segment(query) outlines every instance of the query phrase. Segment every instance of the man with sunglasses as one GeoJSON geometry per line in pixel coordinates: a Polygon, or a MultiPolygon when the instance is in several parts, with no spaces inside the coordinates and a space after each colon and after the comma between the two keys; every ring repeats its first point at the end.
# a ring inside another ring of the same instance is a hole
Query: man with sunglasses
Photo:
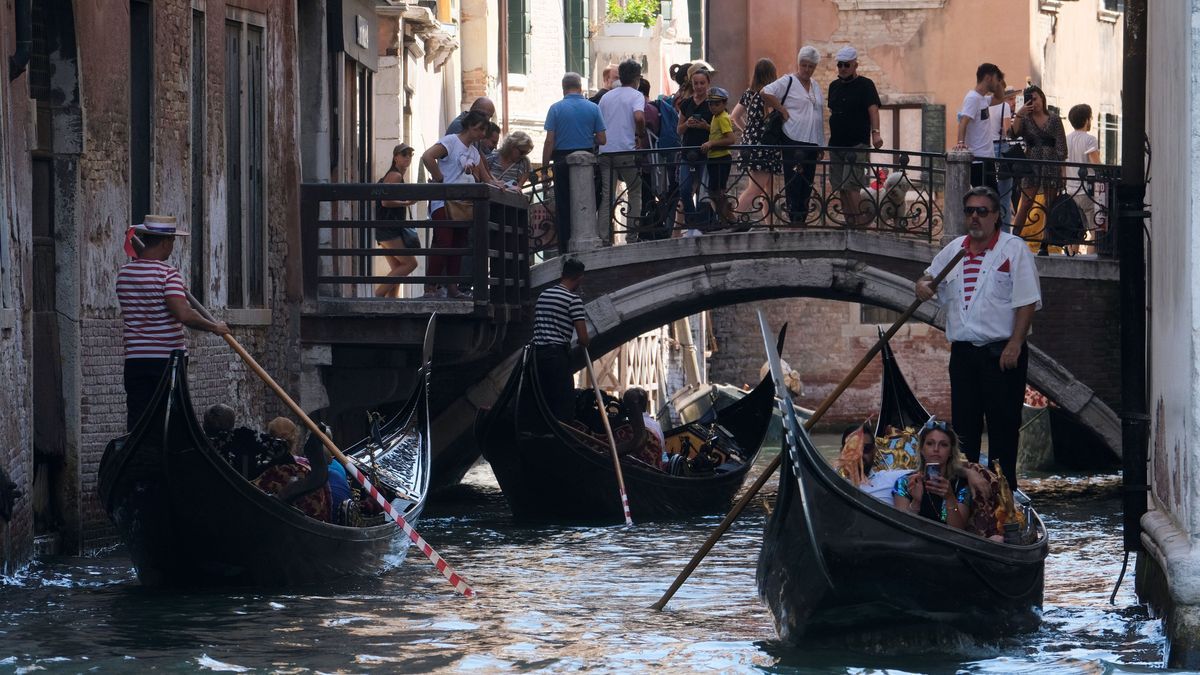
{"type": "Polygon", "coordinates": [[[879,149],[883,144],[879,126],[879,108],[881,103],[875,83],[868,78],[857,75],[857,50],[851,46],[845,46],[836,53],[838,78],[830,84],[828,90],[829,123],[830,129],[829,146],[845,150],[831,150],[830,180],[832,189],[840,192],[847,227],[866,226],[869,221],[868,215],[861,212],[861,192],[868,184],[865,173],[870,148],[879,149]]]}
{"type": "Polygon", "coordinates": [[[1020,238],[999,230],[1000,199],[995,190],[982,185],[969,190],[962,201],[968,234],[951,241],[934,259],[916,284],[916,296],[925,301],[937,295],[945,309],[946,335],[952,346],[949,368],[953,425],[960,437],[962,450],[969,460],[978,463],[984,420],[988,428],[989,460],[998,463],[1012,488],[1017,489],[1016,458],[1029,352],[1026,343],[1035,311],[1041,308],[1040,284],[1032,252],[1020,238]],[[968,253],[935,290],[932,285],[933,275],[941,270],[964,248],[968,253]]]}

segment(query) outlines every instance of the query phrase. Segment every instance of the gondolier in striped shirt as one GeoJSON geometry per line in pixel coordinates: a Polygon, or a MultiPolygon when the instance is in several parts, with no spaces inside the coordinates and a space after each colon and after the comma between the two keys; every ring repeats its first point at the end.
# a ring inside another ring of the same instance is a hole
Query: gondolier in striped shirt
{"type": "Polygon", "coordinates": [[[544,396],[557,418],[563,421],[572,421],[575,416],[574,384],[569,363],[569,354],[572,337],[576,337],[580,346],[587,347],[589,340],[583,304],[577,291],[582,281],[585,268],[583,263],[573,257],[564,261],[559,283],[541,293],[535,306],[533,344],[539,382],[544,396]]]}
{"type": "Polygon", "coordinates": [[[126,238],[126,251],[133,259],[121,268],[117,277],[116,290],[122,314],[125,352],[124,375],[127,409],[127,429],[131,430],[150,403],[173,349],[188,349],[182,325],[220,335],[230,333],[225,322],[209,322],[191,307],[179,270],[166,262],[173,250],[175,238],[189,234],[176,228],[176,218],[169,216],[146,215],[144,223],[129,227],[126,238]]]}
{"type": "Polygon", "coordinates": [[[1017,449],[1026,381],[1028,350],[1026,343],[1035,311],[1042,307],[1040,285],[1033,254],[1022,239],[999,230],[1000,199],[995,190],[982,185],[966,192],[963,203],[967,234],[951,241],[934,259],[916,285],[916,296],[925,301],[938,294],[946,314],[945,333],[952,346],[949,368],[953,425],[960,437],[962,451],[972,463],[980,461],[980,444],[985,418],[988,432],[990,462],[998,462],[1012,489],[1016,490],[1017,449]],[[936,289],[932,287],[932,278],[964,248],[968,253],[936,289]]]}

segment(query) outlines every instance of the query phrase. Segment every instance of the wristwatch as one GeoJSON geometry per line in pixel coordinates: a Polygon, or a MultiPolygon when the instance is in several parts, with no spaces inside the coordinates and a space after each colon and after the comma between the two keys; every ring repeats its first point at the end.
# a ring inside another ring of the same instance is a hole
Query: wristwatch
{"type": "Polygon", "coordinates": [[[880,130],[878,129],[871,129],[870,132],[873,133],[880,133],[880,130]]]}

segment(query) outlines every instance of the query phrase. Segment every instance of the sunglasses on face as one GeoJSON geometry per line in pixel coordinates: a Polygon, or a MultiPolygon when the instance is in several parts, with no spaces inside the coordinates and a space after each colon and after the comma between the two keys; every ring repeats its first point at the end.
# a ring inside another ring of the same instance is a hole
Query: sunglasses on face
{"type": "Polygon", "coordinates": [[[994,211],[988,207],[980,206],[964,206],[963,211],[964,215],[968,216],[974,215],[985,216],[994,211]]]}
{"type": "Polygon", "coordinates": [[[854,62],[838,61],[836,64],[837,68],[848,68],[852,66],[854,62]]]}

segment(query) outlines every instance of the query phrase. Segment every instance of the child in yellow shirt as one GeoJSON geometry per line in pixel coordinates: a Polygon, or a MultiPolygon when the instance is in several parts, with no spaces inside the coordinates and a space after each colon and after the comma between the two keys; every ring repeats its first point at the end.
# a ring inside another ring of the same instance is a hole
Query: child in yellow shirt
{"type": "Polygon", "coordinates": [[[726,185],[732,168],[732,157],[729,147],[737,143],[738,137],[734,130],[730,116],[727,111],[728,92],[719,86],[710,89],[707,103],[713,116],[709,129],[709,140],[700,146],[700,151],[707,154],[708,194],[719,217],[724,221],[730,221],[732,205],[726,191],[726,185]]]}

